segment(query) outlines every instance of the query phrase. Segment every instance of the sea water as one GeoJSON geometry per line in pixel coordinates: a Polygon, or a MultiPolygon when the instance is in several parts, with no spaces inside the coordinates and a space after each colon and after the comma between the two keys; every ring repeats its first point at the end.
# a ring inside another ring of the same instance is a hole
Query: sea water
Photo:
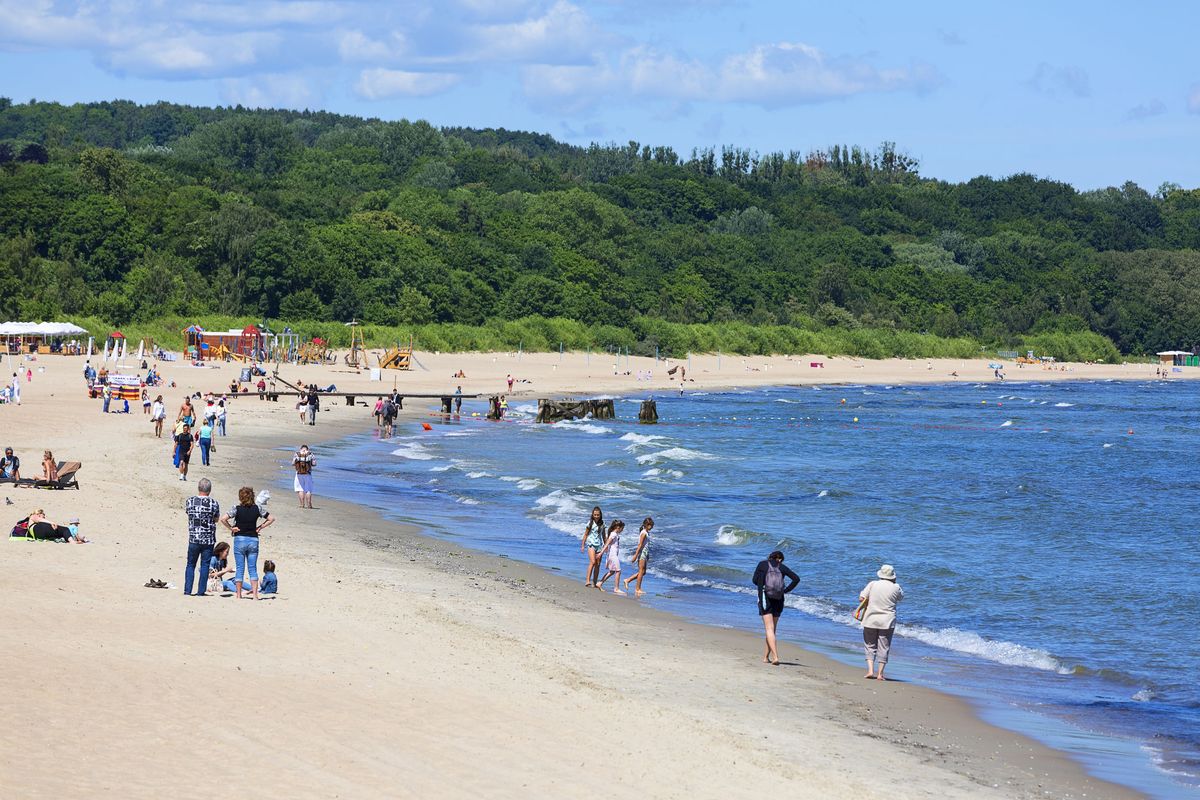
{"type": "Polygon", "coordinates": [[[534,406],[518,404],[501,423],[482,420],[483,406],[467,403],[460,417],[428,416],[432,431],[407,423],[388,441],[372,430],[330,446],[322,459],[319,492],[374,506],[389,516],[477,549],[538,564],[583,582],[586,565],[578,544],[592,506],[626,522],[623,549],[631,558],[642,518],[654,516],[653,549],[643,602],[702,622],[760,630],[750,577],[758,561],[777,548],[802,579],[781,622],[782,634],[848,662],[861,662],[861,639],[852,616],[858,593],[883,562],[893,564],[905,591],[889,674],[967,695],[992,719],[1070,751],[1094,773],[1161,797],[1200,795],[1200,692],[1195,675],[1200,646],[1192,619],[1200,562],[1194,523],[1200,498],[1196,448],[1200,423],[1193,387],[1181,382],[1008,382],[922,386],[828,386],[659,395],[660,425],[636,425],[639,395],[616,399],[619,420],[534,424],[534,406]]]}

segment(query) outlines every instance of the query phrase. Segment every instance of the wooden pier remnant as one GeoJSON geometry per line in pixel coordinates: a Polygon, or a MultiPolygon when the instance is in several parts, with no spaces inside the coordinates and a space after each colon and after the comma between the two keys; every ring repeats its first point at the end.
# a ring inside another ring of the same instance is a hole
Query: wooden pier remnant
{"type": "Polygon", "coordinates": [[[658,416],[656,408],[656,401],[652,399],[642,401],[640,408],[638,417],[639,423],[646,424],[654,424],[658,422],[658,416]]]}
{"type": "Polygon", "coordinates": [[[572,400],[568,399],[558,400],[538,399],[538,412],[536,421],[542,423],[551,423],[573,419],[580,419],[590,416],[594,419],[600,420],[607,419],[615,419],[615,408],[613,399],[572,400]]]}

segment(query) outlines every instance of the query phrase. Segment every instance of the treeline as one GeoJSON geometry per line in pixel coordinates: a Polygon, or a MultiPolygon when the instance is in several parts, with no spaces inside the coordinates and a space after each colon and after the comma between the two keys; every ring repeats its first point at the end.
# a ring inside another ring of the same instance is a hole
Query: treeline
{"type": "Polygon", "coordinates": [[[0,314],[21,319],[94,318],[116,326],[218,314],[257,320],[362,321],[398,330],[422,329],[454,350],[463,338],[510,347],[505,325],[578,324],[583,345],[705,350],[935,355],[947,341],[954,350],[1019,349],[1032,342],[1097,359],[1200,344],[1200,192],[1166,184],[1152,195],[1133,183],[1091,193],[1027,174],[953,184],[921,177],[917,162],[888,142],[873,150],[841,146],[763,155],[732,146],[681,153],[640,143],[572,147],[540,134],[388,122],[325,113],[109,103],[62,105],[0,101],[0,314]]]}

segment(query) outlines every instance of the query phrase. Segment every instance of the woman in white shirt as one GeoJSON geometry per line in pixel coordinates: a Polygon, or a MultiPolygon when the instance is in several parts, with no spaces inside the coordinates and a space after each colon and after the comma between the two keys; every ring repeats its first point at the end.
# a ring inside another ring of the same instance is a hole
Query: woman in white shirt
{"type": "Polygon", "coordinates": [[[867,671],[865,678],[885,681],[884,671],[887,664],[896,621],[896,606],[904,597],[903,591],[896,581],[896,574],[892,565],[883,564],[877,573],[878,579],[868,583],[860,593],[859,601],[866,604],[862,618],[863,634],[867,671]]]}
{"type": "Polygon", "coordinates": [[[158,395],[152,405],[151,414],[155,427],[155,436],[161,439],[164,419],[165,417],[165,406],[162,395],[158,395]]]}

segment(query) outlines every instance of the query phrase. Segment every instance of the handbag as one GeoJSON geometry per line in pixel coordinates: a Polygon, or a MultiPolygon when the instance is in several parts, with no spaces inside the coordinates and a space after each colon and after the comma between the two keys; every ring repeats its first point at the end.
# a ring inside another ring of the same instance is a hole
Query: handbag
{"type": "Polygon", "coordinates": [[[854,613],[854,619],[858,621],[862,621],[869,602],[869,598],[863,598],[860,602],[854,613]]]}

